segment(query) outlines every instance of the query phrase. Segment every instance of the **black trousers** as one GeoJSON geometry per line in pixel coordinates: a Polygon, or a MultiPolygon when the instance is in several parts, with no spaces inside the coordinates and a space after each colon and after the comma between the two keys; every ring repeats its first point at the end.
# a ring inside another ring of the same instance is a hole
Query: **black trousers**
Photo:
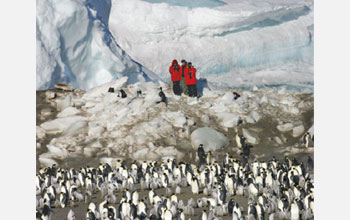
{"type": "Polygon", "coordinates": [[[189,95],[191,97],[197,97],[197,91],[196,84],[192,85],[188,85],[189,95]]]}
{"type": "Polygon", "coordinates": [[[179,95],[180,97],[181,94],[180,81],[173,81],[173,91],[175,95],[179,95]]]}

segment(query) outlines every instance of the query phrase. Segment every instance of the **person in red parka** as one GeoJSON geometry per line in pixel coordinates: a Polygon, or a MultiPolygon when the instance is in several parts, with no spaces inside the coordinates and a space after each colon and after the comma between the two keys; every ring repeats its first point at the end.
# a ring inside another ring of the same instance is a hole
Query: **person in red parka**
{"type": "Polygon", "coordinates": [[[186,60],[182,59],[184,60],[181,60],[181,64],[180,71],[182,78],[182,88],[184,95],[185,95],[189,96],[188,87],[185,81],[185,75],[187,74],[188,70],[188,66],[186,60]]]}
{"type": "Polygon", "coordinates": [[[173,91],[175,95],[181,95],[181,91],[180,86],[181,76],[180,67],[176,59],[175,58],[172,62],[172,64],[169,68],[169,71],[171,75],[171,80],[173,83],[173,91]]]}
{"type": "Polygon", "coordinates": [[[189,62],[187,71],[188,70],[185,74],[185,81],[188,88],[188,92],[190,97],[197,97],[197,90],[196,83],[197,85],[196,74],[196,68],[193,67],[191,62],[189,62]]]}

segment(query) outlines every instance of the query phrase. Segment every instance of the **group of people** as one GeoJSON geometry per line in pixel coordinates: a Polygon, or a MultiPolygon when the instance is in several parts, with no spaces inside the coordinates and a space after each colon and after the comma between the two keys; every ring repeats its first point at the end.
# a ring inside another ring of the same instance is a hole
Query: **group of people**
{"type": "Polygon", "coordinates": [[[182,92],[186,95],[192,97],[197,97],[197,85],[196,72],[196,68],[192,66],[192,63],[190,62],[187,63],[186,60],[181,60],[181,67],[178,63],[176,59],[174,59],[171,66],[169,67],[169,71],[171,75],[171,80],[173,84],[173,91],[175,95],[179,95],[180,96],[182,92]],[[181,90],[180,81],[182,85],[182,90],[181,92],[181,90]]]}

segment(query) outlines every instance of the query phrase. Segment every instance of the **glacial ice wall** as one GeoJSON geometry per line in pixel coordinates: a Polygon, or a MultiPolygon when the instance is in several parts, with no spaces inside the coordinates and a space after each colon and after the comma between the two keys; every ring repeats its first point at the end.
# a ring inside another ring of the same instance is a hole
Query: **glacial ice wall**
{"type": "Polygon", "coordinates": [[[88,89],[120,77],[127,75],[130,83],[139,81],[158,80],[170,81],[168,69],[172,59],[192,61],[198,72],[198,76],[220,85],[243,87],[257,85],[288,85],[294,87],[308,86],[313,89],[313,13],[313,0],[211,0],[179,1],[167,0],[37,0],[37,89],[51,88],[56,82],[66,82],[77,88],[88,89]]]}
{"type": "Polygon", "coordinates": [[[88,89],[107,82],[125,75],[128,75],[130,83],[138,81],[157,80],[157,76],[152,73],[127,55],[119,46],[109,32],[105,22],[108,22],[108,12],[110,5],[108,0],[95,1],[69,0],[37,0],[36,8],[37,12],[36,20],[37,30],[36,39],[37,75],[36,79],[37,89],[44,89],[51,88],[56,82],[65,82],[71,84],[74,88],[88,89]],[[97,6],[95,11],[92,6],[97,6]]]}

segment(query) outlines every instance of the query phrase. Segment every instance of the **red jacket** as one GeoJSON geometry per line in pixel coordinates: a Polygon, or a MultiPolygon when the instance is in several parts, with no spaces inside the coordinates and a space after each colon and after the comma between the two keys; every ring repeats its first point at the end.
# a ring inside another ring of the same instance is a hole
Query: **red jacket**
{"type": "Polygon", "coordinates": [[[187,71],[185,73],[185,84],[188,85],[193,85],[197,84],[196,75],[196,68],[192,67],[191,68],[187,68],[187,71]]]}
{"type": "Polygon", "coordinates": [[[169,71],[171,75],[171,79],[173,82],[176,81],[181,81],[181,76],[180,67],[177,62],[176,60],[173,60],[172,64],[169,68],[169,71]]]}

